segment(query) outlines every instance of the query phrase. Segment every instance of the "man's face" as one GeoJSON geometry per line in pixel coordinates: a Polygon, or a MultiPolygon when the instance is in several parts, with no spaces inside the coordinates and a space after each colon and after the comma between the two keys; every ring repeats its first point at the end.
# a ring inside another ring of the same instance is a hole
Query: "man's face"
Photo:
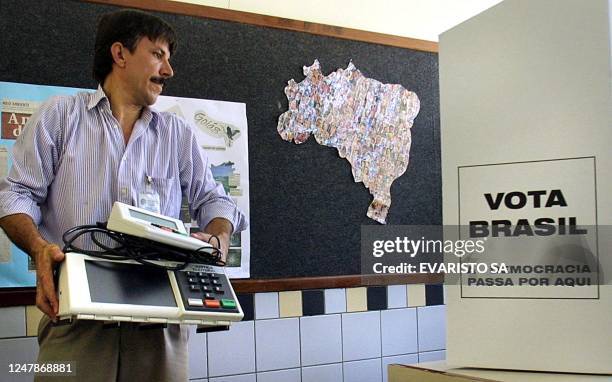
{"type": "Polygon", "coordinates": [[[170,56],[167,42],[161,40],[151,41],[148,37],[144,37],[139,40],[133,53],[130,53],[126,48],[126,63],[125,80],[127,87],[127,91],[133,103],[140,106],[148,106],[154,104],[157,98],[162,93],[164,81],[173,76],[173,71],[169,62],[170,56]]]}

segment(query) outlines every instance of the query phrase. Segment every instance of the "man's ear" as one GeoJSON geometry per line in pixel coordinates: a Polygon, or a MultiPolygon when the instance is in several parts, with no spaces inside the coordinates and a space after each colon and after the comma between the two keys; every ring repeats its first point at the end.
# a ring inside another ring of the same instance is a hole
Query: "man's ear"
{"type": "Polygon", "coordinates": [[[110,48],[113,59],[114,64],[122,68],[124,68],[126,64],[125,57],[126,48],[119,42],[116,42],[112,44],[110,48]]]}

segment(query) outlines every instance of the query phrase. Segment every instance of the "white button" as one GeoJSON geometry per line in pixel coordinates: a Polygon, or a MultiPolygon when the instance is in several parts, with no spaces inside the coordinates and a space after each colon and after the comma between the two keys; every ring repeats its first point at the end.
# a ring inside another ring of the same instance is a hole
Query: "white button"
{"type": "Polygon", "coordinates": [[[189,298],[188,300],[188,304],[191,306],[203,306],[203,301],[200,299],[189,298]]]}

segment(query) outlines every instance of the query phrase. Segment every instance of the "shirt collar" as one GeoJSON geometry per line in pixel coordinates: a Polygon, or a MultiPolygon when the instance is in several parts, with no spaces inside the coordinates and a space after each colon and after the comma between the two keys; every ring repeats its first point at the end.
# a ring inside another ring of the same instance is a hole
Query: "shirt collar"
{"type": "Polygon", "coordinates": [[[100,87],[100,84],[95,92],[90,94],[89,101],[87,105],[87,109],[90,110],[98,105],[102,99],[107,99],[108,103],[108,99],[101,86],[100,87]]]}
{"type": "MultiPolygon", "coordinates": [[[[102,100],[106,100],[107,105],[110,109],[110,103],[107,96],[104,91],[100,84],[97,89],[94,93],[90,93],[89,101],[87,105],[87,109],[90,110],[95,107],[99,105],[102,100]]],[[[141,115],[140,119],[144,121],[147,125],[151,125],[156,126],[158,118],[158,112],[153,109],[149,107],[145,107],[141,115]]]]}

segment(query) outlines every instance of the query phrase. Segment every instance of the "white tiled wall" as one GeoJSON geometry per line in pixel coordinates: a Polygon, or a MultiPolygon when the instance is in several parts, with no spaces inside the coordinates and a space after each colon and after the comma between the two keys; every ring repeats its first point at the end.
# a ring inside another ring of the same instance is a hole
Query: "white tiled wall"
{"type": "Polygon", "coordinates": [[[205,378],[208,376],[207,341],[207,337],[205,333],[196,333],[195,326],[191,327],[189,346],[189,368],[190,372],[189,376],[191,379],[198,378],[205,378]]]}
{"type": "Polygon", "coordinates": [[[232,325],[230,331],[208,333],[208,363],[209,377],[213,377],[225,375],[251,373],[255,372],[255,350],[254,321],[247,321],[237,323],[232,325]]]}
{"type": "Polygon", "coordinates": [[[260,319],[279,318],[279,311],[278,292],[271,292],[269,293],[259,293],[255,294],[255,319],[260,319]]]}
{"type": "MultiPolygon", "coordinates": [[[[344,289],[325,289],[325,314],[313,316],[279,318],[278,293],[258,293],[254,295],[256,320],[240,322],[232,325],[229,331],[196,334],[192,329],[189,346],[190,352],[190,380],[205,382],[359,382],[386,382],[387,366],[392,363],[407,364],[445,359],[446,309],[445,305],[408,307],[414,305],[410,301],[411,291],[405,286],[388,287],[387,301],[389,309],[380,311],[346,312],[346,293],[344,289]]],[[[26,337],[25,316],[25,307],[0,308],[0,335],[5,338],[0,340],[0,362],[32,362],[36,359],[37,345],[36,337],[26,337]]],[[[12,379],[2,376],[1,381],[28,381],[32,379],[19,376],[12,379]]]]}
{"type": "MultiPolygon", "coordinates": [[[[254,333],[246,332],[242,335],[255,337],[254,342],[244,341],[252,353],[246,359],[250,361],[255,358],[255,374],[244,374],[247,369],[253,372],[252,364],[239,370],[235,367],[224,371],[230,375],[226,381],[248,381],[255,375],[258,382],[291,381],[312,382],[379,382],[387,380],[387,366],[392,363],[407,364],[444,359],[446,343],[446,306],[422,306],[406,308],[407,288],[390,288],[387,298],[389,309],[381,311],[354,312],[346,313],[345,293],[344,289],[325,290],[325,315],[287,318],[255,319],[254,333]],[[254,351],[250,344],[256,345],[254,351]]],[[[214,336],[218,342],[208,341],[208,351],[229,354],[222,349],[238,346],[240,335],[230,334],[236,329],[233,325],[229,332],[209,333],[209,337],[214,336]]],[[[264,304],[266,308],[276,307],[277,302],[270,299],[271,294],[266,293],[261,296],[255,295],[255,309],[257,318],[257,303],[264,304]]],[[[230,362],[219,357],[214,360],[209,354],[209,365],[212,372],[214,362],[230,362]]],[[[216,370],[224,370],[219,364],[216,370]]],[[[209,382],[218,381],[210,377],[209,382]]]]}
{"type": "Polygon", "coordinates": [[[445,360],[446,358],[446,351],[442,350],[443,351],[439,351],[425,352],[419,353],[419,362],[429,362],[445,360]]]}
{"type": "Polygon", "coordinates": [[[325,301],[325,314],[342,313],[346,312],[346,294],[345,289],[328,289],[324,291],[325,301]]]}
{"type": "Polygon", "coordinates": [[[6,339],[0,341],[0,359],[2,370],[0,374],[2,382],[25,381],[32,381],[32,375],[24,374],[12,374],[8,373],[9,364],[16,363],[31,363],[35,362],[38,348],[37,339],[34,337],[24,337],[20,338],[6,339]]]}
{"type": "Polygon", "coordinates": [[[446,348],[446,305],[439,305],[437,306],[429,306],[417,308],[418,324],[418,334],[419,352],[425,352],[438,350],[442,350],[446,348]]]}
{"type": "Polygon", "coordinates": [[[341,363],[335,363],[337,364],[321,365],[320,366],[304,367],[302,369],[302,382],[337,382],[343,380],[343,372],[341,363]]]}
{"type": "Polygon", "coordinates": [[[407,307],[407,292],[406,285],[392,285],[387,288],[388,296],[388,309],[397,308],[403,308],[407,307]]]}
{"type": "Polygon", "coordinates": [[[381,357],[380,311],[372,311],[370,312],[348,313],[342,315],[343,345],[343,361],[349,361],[372,358],[381,357]]]}
{"type": "Polygon", "coordinates": [[[244,375],[226,376],[215,378],[211,378],[207,381],[209,382],[256,382],[256,375],[254,374],[246,374],[244,375]]]}
{"type": "Polygon", "coordinates": [[[256,320],[256,359],[257,369],[262,371],[275,370],[300,367],[300,351],[299,318],[288,318],[286,319],[262,320],[256,320]]]}
{"type": "Polygon", "coordinates": [[[342,362],[342,329],[341,316],[337,314],[327,315],[307,317],[300,318],[301,366],[307,366],[342,362]]]}
{"type": "Polygon", "coordinates": [[[408,354],[418,352],[417,341],[417,331],[416,308],[405,308],[403,309],[394,309],[381,311],[381,326],[382,348],[382,356],[391,356],[401,354],[408,354]]]}
{"type": "Polygon", "coordinates": [[[343,362],[344,382],[365,382],[380,381],[382,378],[382,367],[381,360],[377,358],[372,359],[348,362],[343,362]]]}
{"type": "Polygon", "coordinates": [[[0,338],[15,337],[26,336],[25,306],[18,306],[16,307],[10,307],[0,308],[1,321],[2,323],[0,326],[0,338]]]}
{"type": "Polygon", "coordinates": [[[301,382],[301,371],[298,367],[294,369],[290,369],[282,370],[267,372],[257,373],[257,382],[301,382]]]}

